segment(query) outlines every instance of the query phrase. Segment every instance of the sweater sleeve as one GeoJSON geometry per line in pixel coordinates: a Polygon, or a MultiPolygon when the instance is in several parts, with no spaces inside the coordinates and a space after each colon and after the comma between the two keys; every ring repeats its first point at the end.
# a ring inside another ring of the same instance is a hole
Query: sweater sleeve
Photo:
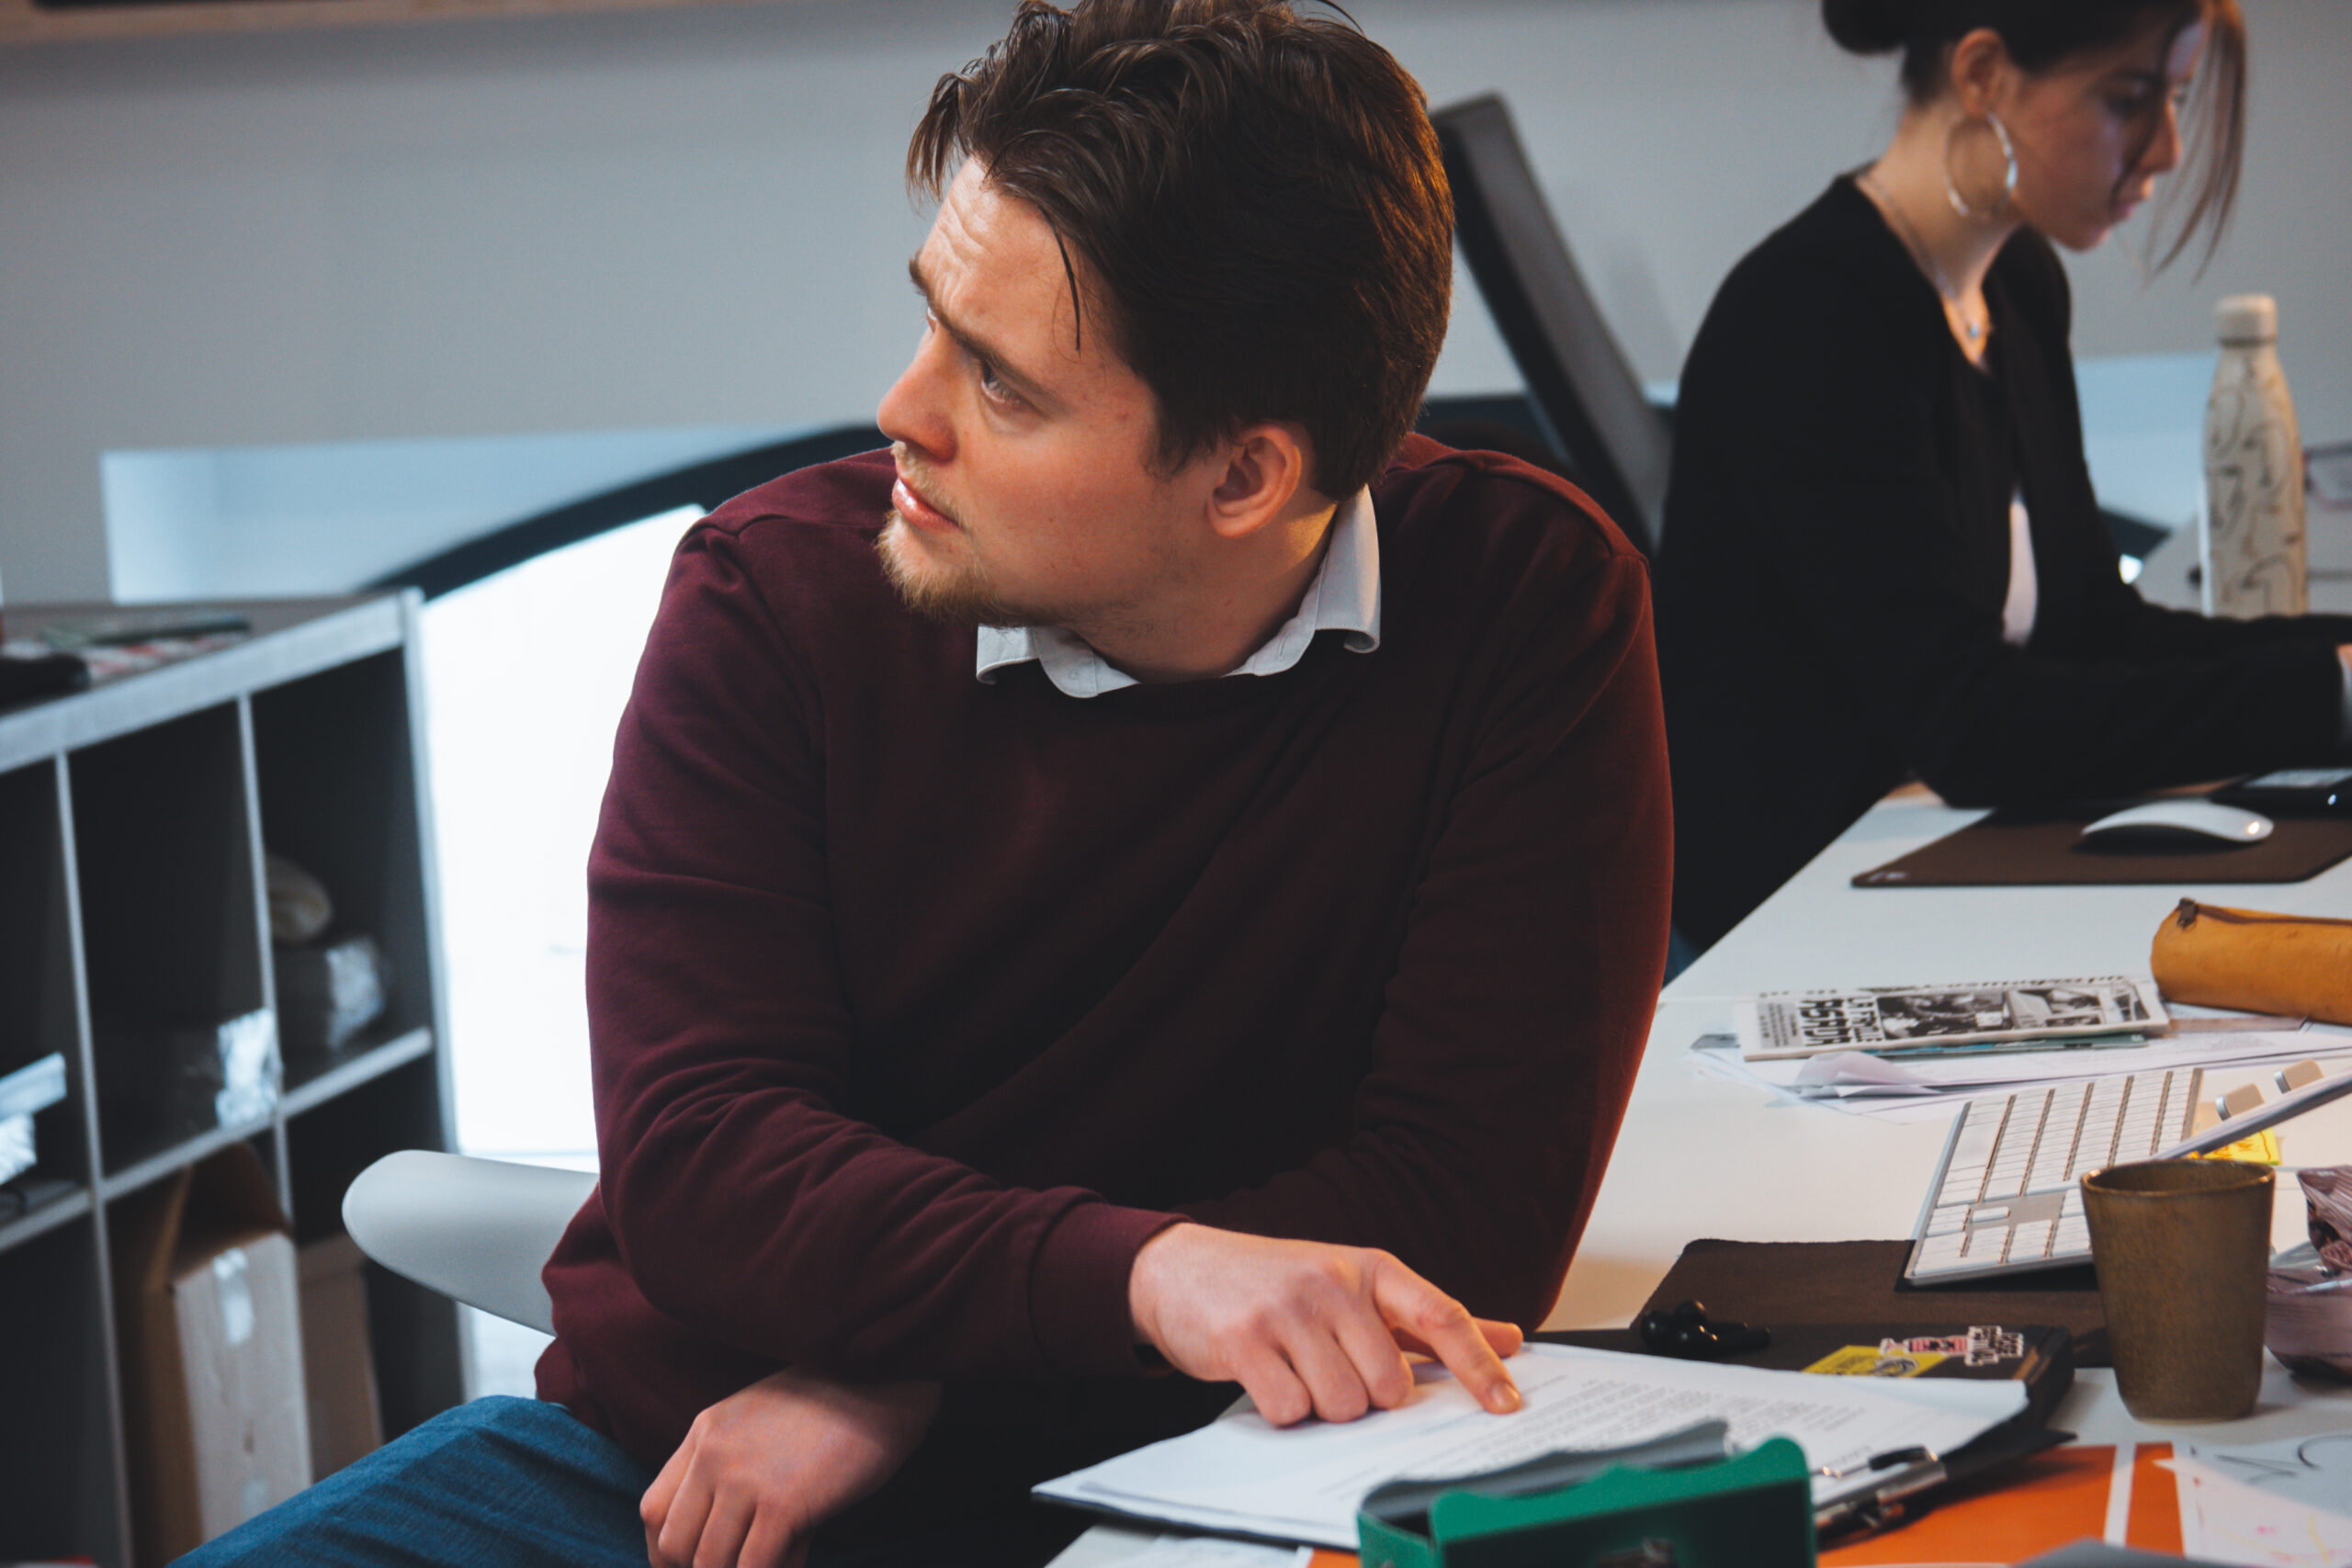
{"type": "MultiPolygon", "coordinates": [[[[1752,380],[1732,457],[1754,480],[1753,528],[1787,615],[1813,626],[1857,702],[1931,786],[1957,805],[2123,793],[2324,756],[2336,742],[2338,687],[2328,624],[2199,626],[2144,604],[2112,575],[2093,590],[2084,636],[2057,649],[2041,634],[2024,650],[2002,642],[1998,605],[1969,592],[1966,528],[1944,470],[1952,427],[1938,395],[1949,379],[1919,333],[1870,315],[1873,291],[1817,257],[1780,268],[1770,304],[1740,312],[1741,359],[1771,369],[1770,395],[1752,380]]],[[[2064,367],[2064,337],[2046,350],[2064,367]]]]}
{"type": "Polygon", "coordinates": [[[1551,1307],[1600,1182],[1642,1050],[1663,968],[1670,879],[1670,809],[1646,575],[1642,560],[1624,547],[1554,590],[1540,622],[1498,660],[1484,717],[1410,908],[1346,1138],[1311,1159],[1251,1189],[1185,1207],[1204,1224],[1385,1248],[1481,1314],[1536,1326],[1551,1307]]]}
{"type": "Polygon", "coordinates": [[[815,684],[722,531],[705,525],[681,547],[616,743],[615,764],[590,864],[589,1012],[605,1211],[621,1259],[652,1307],[695,1334],[771,1362],[817,1366],[844,1376],[1007,1377],[1143,1372],[1126,1321],[1125,1279],[1135,1250],[1176,1216],[1114,1206],[1084,1190],[1009,1189],[961,1163],[918,1150],[842,1113],[855,1031],[838,969],[826,877],[821,706],[815,684]]]}

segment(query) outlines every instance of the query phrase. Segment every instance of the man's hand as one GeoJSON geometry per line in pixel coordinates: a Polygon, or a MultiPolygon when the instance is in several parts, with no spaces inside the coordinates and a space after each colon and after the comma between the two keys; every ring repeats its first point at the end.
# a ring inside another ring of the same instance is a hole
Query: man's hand
{"type": "Polygon", "coordinates": [[[812,1529],[887,1481],[919,1444],[939,1404],[939,1384],[927,1382],[852,1386],[787,1368],[703,1411],[641,1501],[650,1568],[781,1568],[802,1561],[812,1529]]]}
{"type": "Polygon", "coordinates": [[[1287,1426],[1312,1414],[1337,1422],[1404,1403],[1414,1384],[1404,1351],[1425,1353],[1442,1362],[1487,1409],[1501,1414],[1519,1408],[1520,1393],[1500,1358],[1517,1353],[1523,1336],[1511,1325],[1481,1320],[1385,1251],[1257,1236],[1186,1223],[1159,1233],[1138,1252],[1128,1281],[1131,1313],[1138,1334],[1182,1372],[1207,1381],[1238,1381],[1268,1421],[1287,1426]]]}

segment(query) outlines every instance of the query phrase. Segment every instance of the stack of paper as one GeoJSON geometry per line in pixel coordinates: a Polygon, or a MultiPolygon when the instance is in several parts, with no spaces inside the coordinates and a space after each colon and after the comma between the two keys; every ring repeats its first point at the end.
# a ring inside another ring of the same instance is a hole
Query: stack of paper
{"type": "Polygon", "coordinates": [[[2352,1031],[2322,1027],[2290,1031],[2185,1032],[2160,1035],[2134,1045],[1891,1059],[1854,1050],[1789,1060],[1745,1061],[1733,1035],[1704,1035],[1695,1042],[1690,1062],[1702,1075],[1767,1089],[1853,1113],[1905,1121],[1948,1118],[1963,1099],[2073,1080],[2176,1067],[2261,1070],[2315,1057],[2352,1055],[2352,1031]]]}
{"type": "Polygon", "coordinates": [[[1113,1514],[1279,1540],[1353,1550],[1357,1505],[1370,1490],[1390,1479],[1461,1476],[1510,1465],[1556,1450],[1609,1449],[1659,1437],[1713,1417],[1727,1422],[1731,1445],[1743,1451],[1775,1435],[1796,1440],[1815,1470],[1816,1506],[1883,1482],[1869,1466],[1875,1456],[1918,1446],[1945,1454],[2025,1408],[2026,1388],[2018,1381],[1898,1381],[1817,1376],[1533,1344],[1510,1363],[1525,1404],[1509,1416],[1487,1413],[1441,1367],[1420,1366],[1415,1393],[1406,1404],[1342,1425],[1315,1422],[1277,1429],[1244,1403],[1207,1427],[1037,1486],[1041,1496],[1113,1514]]]}

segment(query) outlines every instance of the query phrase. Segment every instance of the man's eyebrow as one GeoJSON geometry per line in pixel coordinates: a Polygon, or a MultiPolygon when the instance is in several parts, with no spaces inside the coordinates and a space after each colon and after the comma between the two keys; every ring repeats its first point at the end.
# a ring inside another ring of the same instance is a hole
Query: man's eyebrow
{"type": "Polygon", "coordinates": [[[1012,365],[1005,355],[954,321],[935,300],[922,272],[920,255],[909,259],[909,275],[918,294],[922,297],[935,323],[969,356],[989,363],[999,378],[1033,403],[1046,407],[1058,402],[1039,382],[1012,365]]]}

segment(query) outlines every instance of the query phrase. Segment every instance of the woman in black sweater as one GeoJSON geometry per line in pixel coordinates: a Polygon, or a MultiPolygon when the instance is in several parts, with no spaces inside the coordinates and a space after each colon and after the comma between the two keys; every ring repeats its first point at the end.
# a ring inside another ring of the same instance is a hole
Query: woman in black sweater
{"type": "Polygon", "coordinates": [[[2182,90],[2201,74],[2199,168],[2185,183],[2186,220],[2170,253],[2224,220],[2235,183],[2244,73],[2243,24],[2231,0],[1824,0],[1829,32],[1856,52],[1902,51],[1908,106],[1886,153],[1826,193],[1737,265],[1716,296],[1683,370],[1664,541],[1659,632],[1676,800],[1676,928],[1699,948],[1713,942],[1892,786],[1915,774],[1956,806],[2114,795],[2327,757],[2352,734],[2352,616],[2217,621],[2149,605],[2121,580],[2086,468],[2068,344],[2070,294],[2052,244],[2095,246],[2181,158],[2182,90]]]}

